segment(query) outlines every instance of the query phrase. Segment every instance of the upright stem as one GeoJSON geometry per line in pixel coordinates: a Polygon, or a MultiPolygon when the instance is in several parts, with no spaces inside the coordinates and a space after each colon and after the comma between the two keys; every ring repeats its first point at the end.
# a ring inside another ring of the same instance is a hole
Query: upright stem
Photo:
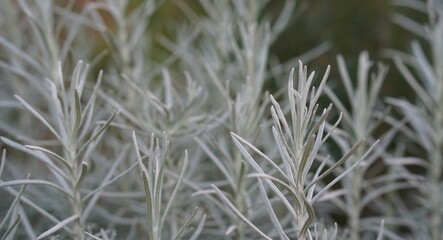
{"type": "Polygon", "coordinates": [[[77,215],[78,217],[74,222],[74,228],[73,239],[78,240],[84,240],[84,233],[85,229],[81,217],[83,210],[81,195],[78,184],[78,176],[81,170],[79,167],[77,159],[75,159],[76,153],[76,144],[71,142],[69,148],[67,155],[70,163],[71,163],[70,180],[71,187],[73,191],[73,198],[71,201],[71,207],[74,215],[77,215]]]}
{"type": "MultiPolygon", "coordinates": [[[[244,182],[245,178],[244,174],[245,172],[245,166],[241,161],[240,154],[237,150],[236,152],[238,156],[236,162],[237,168],[236,166],[237,172],[237,187],[235,195],[235,202],[236,206],[240,212],[244,214],[246,207],[244,196],[246,190],[244,186],[244,182]]],[[[236,218],[235,223],[237,227],[236,232],[237,233],[235,239],[238,240],[243,240],[245,239],[244,226],[243,222],[240,219],[236,218]]]]}
{"type": "Polygon", "coordinates": [[[358,240],[360,239],[360,219],[361,211],[360,207],[361,197],[361,190],[362,176],[361,178],[362,173],[361,168],[357,166],[355,170],[351,173],[351,187],[352,185],[351,194],[351,199],[349,217],[349,225],[351,229],[351,239],[358,240]]]}
{"type": "Polygon", "coordinates": [[[81,197],[80,192],[79,190],[75,190],[74,194],[74,198],[71,203],[74,214],[78,216],[74,223],[74,237],[73,239],[79,240],[83,240],[84,238],[84,225],[81,219],[81,215],[83,211],[83,207],[81,203],[81,197]]]}
{"type": "Polygon", "coordinates": [[[297,225],[299,229],[298,230],[298,240],[305,240],[307,239],[306,232],[302,232],[300,228],[305,224],[307,214],[306,207],[303,205],[301,205],[299,210],[297,210],[298,216],[296,217],[298,217],[297,221],[298,221],[297,225]]]}

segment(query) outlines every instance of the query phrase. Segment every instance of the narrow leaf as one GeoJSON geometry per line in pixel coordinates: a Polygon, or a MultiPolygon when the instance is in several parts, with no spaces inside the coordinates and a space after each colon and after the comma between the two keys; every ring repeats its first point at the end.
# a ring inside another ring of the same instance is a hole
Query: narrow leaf
{"type": "Polygon", "coordinates": [[[78,189],[80,186],[84,178],[87,174],[88,170],[88,164],[86,162],[82,162],[80,175],[79,176],[75,186],[75,190],[79,190],[78,189]]]}
{"type": "Polygon", "coordinates": [[[201,218],[198,225],[196,229],[192,235],[189,239],[190,240],[198,240],[198,238],[202,231],[205,223],[206,221],[206,214],[204,214],[201,218]]]}
{"type": "Polygon", "coordinates": [[[271,238],[264,233],[259,229],[242,214],[230,201],[215,185],[212,185],[213,189],[215,190],[217,194],[224,203],[245,223],[255,231],[266,240],[272,240],[272,238],[271,238]]]}
{"type": "Polygon", "coordinates": [[[93,136],[82,145],[77,152],[76,158],[89,144],[90,143],[96,139],[108,128],[110,124],[116,116],[117,115],[117,111],[115,109],[112,114],[108,119],[93,135],[93,136]]]}
{"type": "Polygon", "coordinates": [[[61,143],[65,143],[64,142],[61,138],[57,132],[45,119],[41,114],[23,99],[20,96],[16,95],[15,94],[16,99],[22,104],[25,109],[26,109],[46,126],[57,138],[61,143]]]}
{"type": "MultiPolygon", "coordinates": [[[[22,195],[27,185],[22,185],[18,193],[14,199],[14,200],[11,205],[10,205],[8,210],[4,216],[2,221],[0,224],[0,229],[2,229],[6,223],[7,219],[11,216],[15,207],[16,207],[19,202],[22,195]]],[[[29,178],[29,174],[27,177],[29,178]]]]}
{"type": "Polygon", "coordinates": [[[78,219],[80,217],[76,214],[60,222],[54,226],[38,236],[37,239],[37,240],[42,239],[46,237],[51,235],[59,230],[70,223],[78,219]]]}
{"type": "Polygon", "coordinates": [[[8,228],[4,234],[1,239],[4,240],[6,240],[8,236],[12,233],[15,228],[18,227],[18,223],[19,224],[21,220],[21,216],[20,213],[19,213],[16,218],[13,222],[8,228]]]}
{"type": "Polygon", "coordinates": [[[59,155],[45,148],[40,147],[36,146],[29,145],[25,145],[26,148],[39,151],[46,153],[50,155],[61,162],[67,169],[71,170],[71,167],[69,162],[65,159],[59,155]]]}
{"type": "Polygon", "coordinates": [[[190,224],[192,219],[193,219],[197,212],[198,208],[199,207],[195,207],[192,213],[188,218],[185,223],[178,232],[175,238],[173,239],[177,240],[181,239],[182,236],[187,228],[188,228],[190,224]]]}

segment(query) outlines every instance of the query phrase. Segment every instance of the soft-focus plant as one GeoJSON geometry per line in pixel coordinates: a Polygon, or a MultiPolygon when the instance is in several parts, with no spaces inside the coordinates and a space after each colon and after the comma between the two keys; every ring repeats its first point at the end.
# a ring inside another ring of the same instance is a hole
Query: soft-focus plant
{"type": "MultiPolygon", "coordinates": [[[[188,221],[188,215],[196,213],[192,206],[191,189],[183,189],[178,195],[176,189],[170,186],[178,180],[188,177],[175,175],[183,169],[177,154],[188,148],[193,152],[194,146],[190,140],[212,122],[210,115],[204,108],[206,95],[203,88],[193,80],[190,74],[170,71],[168,62],[157,63],[151,57],[150,49],[154,38],[148,32],[152,15],[162,5],[161,1],[143,1],[136,3],[129,1],[110,1],[92,2],[84,6],[84,11],[91,28],[97,31],[106,43],[105,50],[111,55],[103,75],[107,80],[99,92],[100,98],[104,100],[106,108],[116,108],[120,113],[113,123],[112,136],[106,140],[106,145],[114,149],[125,149],[121,142],[132,142],[131,132],[135,130],[136,136],[146,137],[166,134],[172,143],[162,147],[167,149],[169,154],[158,159],[157,153],[143,153],[152,157],[155,164],[149,163],[147,173],[156,175],[148,178],[147,184],[156,188],[147,194],[142,189],[147,186],[131,173],[126,175],[112,188],[102,194],[109,197],[105,200],[109,206],[115,206],[117,211],[98,206],[100,216],[109,218],[108,226],[114,226],[122,235],[126,235],[128,239],[148,235],[150,239],[169,238],[177,237],[184,233],[177,228],[194,224],[188,221]],[[147,205],[156,213],[146,215],[142,209],[147,205]],[[167,209],[159,209],[162,203],[172,196],[176,196],[167,203],[167,209]],[[166,166],[160,171],[161,176],[157,175],[159,170],[151,166],[166,166]],[[161,222],[157,216],[163,213],[161,222]],[[148,225],[144,220],[148,215],[148,225]],[[150,195],[152,199],[143,197],[150,195]]],[[[134,167],[133,160],[136,156],[134,152],[125,151],[120,170],[125,171],[134,167]]],[[[198,161],[191,161],[185,175],[192,175],[194,171],[199,172],[198,161]]],[[[201,231],[203,222],[196,227],[201,231]]]]}
{"type": "MultiPolygon", "coordinates": [[[[78,32],[84,27],[80,21],[71,21],[60,12],[62,7],[55,5],[51,0],[35,1],[7,1],[2,1],[2,22],[16,23],[15,27],[3,29],[0,38],[0,46],[4,55],[0,60],[0,67],[4,72],[4,77],[2,90],[6,90],[1,100],[6,117],[9,109],[13,110],[20,106],[13,103],[14,94],[31,97],[36,105],[44,105],[46,101],[51,101],[51,96],[47,92],[47,88],[42,82],[47,78],[53,81],[59,76],[59,64],[66,73],[71,73],[79,59],[85,59],[90,48],[91,44],[81,44],[82,38],[78,38],[78,32]],[[79,41],[82,47],[77,48],[79,41]]],[[[38,134],[42,134],[41,128],[34,128],[31,119],[21,115],[22,111],[15,111],[14,114],[20,114],[15,124],[20,124],[20,128],[16,129],[5,121],[0,124],[0,129],[8,135],[22,137],[27,136],[41,138],[38,134]],[[23,134],[19,132],[24,130],[29,134],[23,134]]]]}
{"type": "Polygon", "coordinates": [[[429,55],[418,41],[411,42],[411,54],[402,53],[394,57],[395,64],[405,80],[414,92],[415,100],[395,99],[390,99],[390,103],[400,111],[408,123],[401,131],[408,140],[404,154],[409,157],[408,162],[416,167],[425,171],[424,178],[417,186],[418,195],[413,196],[412,200],[400,205],[407,206],[414,202],[418,208],[403,207],[400,213],[404,219],[408,219],[412,222],[411,231],[412,236],[417,239],[442,239],[443,231],[441,227],[443,223],[443,209],[441,208],[443,200],[442,184],[443,170],[442,166],[443,146],[443,38],[443,6],[441,1],[430,0],[425,2],[419,1],[395,1],[397,5],[426,13],[428,17],[428,24],[423,25],[401,14],[397,14],[395,19],[398,24],[422,38],[426,41],[426,49],[429,49],[429,55]]]}
{"type": "MultiPolygon", "coordinates": [[[[265,109],[268,103],[264,89],[264,82],[270,78],[267,73],[271,44],[288,23],[295,5],[293,1],[286,1],[279,16],[275,19],[271,19],[267,16],[262,18],[260,14],[266,8],[267,1],[199,1],[208,16],[199,17],[193,12],[182,1],[177,1],[189,18],[191,23],[195,23],[195,34],[188,37],[185,32],[178,32],[179,44],[172,44],[166,38],[161,42],[177,56],[184,69],[206,88],[213,101],[208,102],[207,107],[219,108],[220,112],[217,121],[219,127],[211,129],[207,128],[203,135],[194,138],[200,149],[205,155],[202,161],[208,168],[212,168],[208,163],[218,168],[219,174],[213,176],[208,175],[198,179],[201,186],[198,193],[210,193],[212,190],[206,190],[213,181],[218,181],[217,185],[230,194],[236,207],[243,213],[252,218],[260,218],[261,213],[252,211],[252,207],[258,204],[255,196],[258,190],[256,183],[249,181],[245,178],[249,168],[244,164],[240,151],[233,146],[229,133],[234,132],[251,141],[262,142],[260,130],[260,125],[266,120],[265,109]],[[178,45],[186,42],[191,37],[195,38],[195,43],[189,46],[178,45]],[[204,64],[193,64],[199,60],[204,64]]],[[[211,207],[212,214],[208,215],[208,222],[214,222],[219,236],[230,235],[234,239],[246,239],[252,232],[238,218],[224,208],[223,204],[211,196],[206,196],[209,198],[200,200],[211,207]]]]}
{"type": "MultiPolygon", "coordinates": [[[[372,239],[378,234],[381,221],[392,224],[396,222],[388,214],[389,205],[382,196],[401,189],[413,187],[409,181],[404,180],[409,176],[412,182],[413,177],[406,174],[401,174],[396,171],[386,171],[392,161],[386,160],[386,150],[398,130],[399,126],[394,126],[382,134],[379,129],[388,113],[387,109],[383,110],[380,98],[380,92],[388,70],[387,66],[379,63],[375,72],[371,73],[372,63],[367,52],[362,52],[359,57],[356,80],[354,85],[346,66],[343,56],[337,56],[338,67],[345,91],[346,101],[340,99],[332,88],[326,87],[325,92],[334,104],[339,109],[343,116],[342,129],[332,136],[342,152],[346,152],[353,143],[359,139],[366,138],[366,141],[344,165],[349,167],[362,157],[370,146],[375,142],[374,136],[378,130],[378,136],[381,140],[376,149],[372,152],[352,171],[342,179],[341,183],[343,187],[328,193],[334,196],[344,194],[343,198],[335,198],[331,201],[346,214],[349,229],[350,239],[372,239]],[[364,211],[370,211],[373,215],[365,216],[364,211]]],[[[396,236],[394,233],[385,230],[385,234],[396,236]]]]}
{"type": "Polygon", "coordinates": [[[412,56],[396,51],[395,64],[417,94],[417,103],[393,98],[388,101],[405,114],[402,120],[389,116],[379,98],[387,68],[383,64],[371,75],[372,63],[365,52],[360,56],[355,84],[344,63],[346,56],[338,58],[338,71],[342,77],[345,97],[341,99],[339,84],[330,88],[326,86],[329,68],[317,86],[313,75],[300,63],[296,83],[292,71],[288,84],[282,80],[300,59],[309,61],[331,47],[328,41],[311,50],[301,49],[302,55],[282,61],[271,53],[286,28],[295,20],[303,21],[299,12],[308,9],[305,1],[227,0],[184,1],[180,0],[114,0],[92,1],[0,0],[0,149],[0,239],[237,239],[411,239],[441,239],[440,146],[441,85],[441,39],[440,2],[429,1],[427,8],[421,1],[401,0],[393,2],[429,13],[431,23],[426,30],[403,15],[395,14],[393,20],[415,33],[430,38],[432,61],[426,60],[427,49],[422,50],[418,42],[412,45],[412,56]],[[152,31],[165,6],[174,8],[161,33],[152,31]],[[342,114],[335,114],[332,106],[322,107],[324,90],[342,114]],[[403,198],[415,194],[414,187],[425,197],[403,198]],[[381,138],[377,148],[372,150],[377,138],[381,138]],[[402,135],[398,139],[391,141],[399,131],[402,135]]]}
{"type": "MultiPolygon", "coordinates": [[[[290,119],[289,124],[282,109],[271,95],[272,106],[271,110],[273,121],[272,131],[276,146],[280,154],[280,160],[272,160],[261,151],[239,135],[232,133],[233,141],[240,150],[245,159],[252,167],[256,173],[252,173],[247,176],[258,178],[260,188],[264,197],[266,207],[271,219],[280,239],[296,238],[301,240],[313,238],[312,234],[309,228],[314,222],[315,218],[314,203],[329,189],[362,161],[367,156],[364,155],[326,185],[316,190],[316,184],[326,177],[353,155],[362,144],[364,140],[360,140],[339,160],[335,162],[331,166],[327,166],[328,158],[318,162],[318,154],[323,143],[330,137],[333,130],[341,120],[341,116],[329,131],[326,130],[327,119],[332,107],[325,108],[320,115],[316,115],[319,106],[317,102],[324,88],[329,72],[328,68],[318,88],[312,87],[314,72],[308,75],[307,68],[300,63],[297,86],[294,90],[293,70],[290,74],[288,85],[288,93],[290,112],[290,119]],[[288,213],[282,219],[291,219],[286,221],[279,219],[270,200],[279,200],[284,206],[288,213]],[[254,154],[264,159],[263,164],[250,154],[247,148],[251,149],[254,154]],[[319,166],[313,173],[310,171],[315,165],[319,166]],[[270,191],[266,191],[263,182],[265,182],[270,191]],[[265,165],[270,169],[262,170],[265,165]],[[276,196],[270,197],[271,192],[276,196]]],[[[213,186],[224,202],[245,222],[263,237],[267,239],[273,239],[264,233],[243,215],[217,187],[213,186]]],[[[321,238],[336,239],[336,232],[331,235],[324,234],[321,238]]],[[[315,239],[320,239],[319,235],[314,235],[315,239]]]]}
{"type": "MultiPolygon", "coordinates": [[[[33,145],[23,145],[2,136],[2,141],[10,146],[34,156],[45,165],[50,176],[49,181],[37,179],[2,181],[2,188],[22,184],[35,184],[55,188],[60,193],[53,196],[57,199],[66,198],[69,203],[69,217],[64,216],[54,216],[37,205],[45,204],[45,200],[41,199],[42,195],[33,197],[40,200],[34,204],[48,220],[53,221],[54,226],[41,234],[36,239],[40,239],[50,235],[63,228],[75,239],[83,239],[88,212],[84,212],[85,201],[82,196],[81,190],[82,184],[88,172],[88,168],[92,152],[98,146],[98,141],[115,116],[115,111],[104,124],[94,126],[95,102],[102,75],[99,76],[93,92],[85,104],[81,103],[87,76],[87,65],[85,68],[80,61],[72,74],[70,86],[66,87],[66,78],[62,74],[61,66],[59,64],[59,74],[55,80],[46,79],[45,84],[51,101],[47,102],[48,113],[43,113],[19,96],[15,96],[20,103],[30,114],[44,125],[54,137],[58,144],[44,147],[33,145]],[[57,220],[58,217],[63,217],[65,220],[57,220]]],[[[64,201],[60,201],[57,205],[64,205],[64,201]]],[[[9,189],[9,193],[16,194],[13,190],[9,189]]]]}

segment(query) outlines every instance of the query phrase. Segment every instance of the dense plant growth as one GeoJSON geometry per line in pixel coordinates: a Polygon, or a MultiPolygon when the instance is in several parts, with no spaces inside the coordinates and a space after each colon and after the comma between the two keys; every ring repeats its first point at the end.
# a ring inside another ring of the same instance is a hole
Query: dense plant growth
{"type": "Polygon", "coordinates": [[[304,51],[300,56],[281,62],[270,51],[287,27],[306,7],[305,2],[286,0],[274,5],[267,1],[234,0],[166,1],[105,0],[100,1],[0,0],[0,239],[279,239],[353,239],[443,239],[443,207],[443,1],[397,0],[393,4],[428,16],[428,23],[423,25],[400,13],[393,14],[394,22],[416,35],[409,54],[396,49],[384,50],[385,61],[394,60],[390,71],[397,71],[413,93],[414,98],[382,96],[383,85],[388,81],[388,65],[371,61],[368,52],[362,50],[357,62],[350,67],[346,56],[337,55],[337,62],[325,67],[321,75],[303,65],[332,47],[328,42],[304,51]],[[156,15],[167,2],[174,5],[186,17],[179,21],[172,21],[159,34],[154,27],[156,15]],[[331,71],[341,79],[328,82],[331,71]]]}

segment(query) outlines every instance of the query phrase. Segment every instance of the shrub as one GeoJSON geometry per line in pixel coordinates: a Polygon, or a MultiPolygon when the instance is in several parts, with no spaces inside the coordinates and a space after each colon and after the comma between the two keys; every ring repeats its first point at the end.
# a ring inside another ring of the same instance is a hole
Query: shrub
{"type": "Polygon", "coordinates": [[[443,125],[441,36],[441,4],[430,0],[427,5],[420,1],[397,1],[393,3],[427,13],[429,17],[428,36],[419,25],[404,15],[394,14],[394,21],[428,40],[429,49],[422,50],[422,43],[412,42],[411,55],[391,50],[385,51],[416,95],[416,100],[397,98],[383,99],[382,90],[389,68],[380,62],[375,69],[367,52],[361,52],[355,74],[345,62],[346,56],[337,56],[337,69],[328,66],[320,79],[303,64],[327,50],[331,45],[326,42],[284,62],[279,62],[272,53],[272,48],[288,25],[307,5],[290,0],[274,5],[267,1],[229,0],[224,1],[204,0],[193,3],[182,1],[50,1],[5,0],[0,2],[0,130],[2,146],[0,169],[0,239],[239,239],[442,239],[441,146],[443,125]],[[169,3],[180,9],[184,18],[160,30],[154,27],[158,16],[169,3]],[[330,72],[339,72],[341,82],[327,82],[330,72]]]}

